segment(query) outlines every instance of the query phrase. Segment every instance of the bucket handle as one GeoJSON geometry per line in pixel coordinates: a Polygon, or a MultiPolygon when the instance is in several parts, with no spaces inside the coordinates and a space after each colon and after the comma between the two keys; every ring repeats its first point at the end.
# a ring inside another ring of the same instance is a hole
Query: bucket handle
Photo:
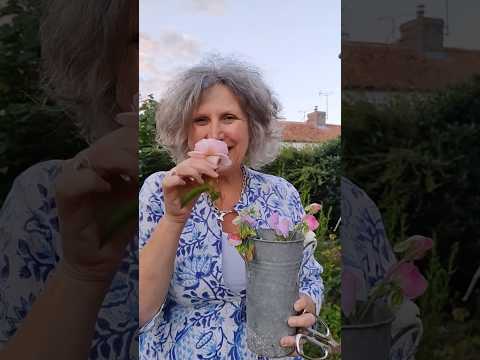
{"type": "Polygon", "coordinates": [[[416,321],[400,330],[392,339],[391,348],[401,339],[408,334],[416,332],[418,333],[414,343],[411,347],[410,352],[403,358],[408,359],[413,357],[418,347],[422,337],[423,331],[423,325],[421,319],[417,317],[416,321]]]}

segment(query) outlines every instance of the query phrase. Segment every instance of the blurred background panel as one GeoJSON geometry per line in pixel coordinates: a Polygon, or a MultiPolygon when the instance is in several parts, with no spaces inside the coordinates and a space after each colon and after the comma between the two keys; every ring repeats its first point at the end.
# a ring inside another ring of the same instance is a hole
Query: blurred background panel
{"type": "MultiPolygon", "coordinates": [[[[479,349],[480,285],[473,276],[480,264],[480,186],[480,146],[478,142],[480,131],[480,44],[476,35],[479,29],[480,4],[475,1],[420,1],[385,2],[372,0],[359,3],[347,0],[342,2],[342,160],[345,177],[362,189],[371,199],[381,215],[381,227],[391,248],[412,235],[419,234],[433,239],[433,249],[415,264],[428,283],[426,291],[415,300],[423,325],[423,335],[414,355],[416,359],[478,358],[479,349]]],[[[357,233],[346,240],[358,243],[358,229],[357,233]]],[[[403,358],[400,349],[391,358],[403,358]]],[[[371,280],[370,287],[382,279],[371,280]]]]}

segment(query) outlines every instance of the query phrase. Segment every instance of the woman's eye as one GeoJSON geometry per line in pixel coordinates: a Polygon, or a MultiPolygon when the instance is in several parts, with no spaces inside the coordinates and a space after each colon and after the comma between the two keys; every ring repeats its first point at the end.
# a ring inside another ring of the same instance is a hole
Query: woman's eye
{"type": "Polygon", "coordinates": [[[224,121],[228,123],[232,123],[235,119],[236,121],[236,117],[232,115],[227,115],[224,117],[224,121]]]}
{"type": "Polygon", "coordinates": [[[206,118],[197,118],[196,120],[195,118],[193,122],[197,125],[206,125],[208,123],[208,119],[206,118]]]}

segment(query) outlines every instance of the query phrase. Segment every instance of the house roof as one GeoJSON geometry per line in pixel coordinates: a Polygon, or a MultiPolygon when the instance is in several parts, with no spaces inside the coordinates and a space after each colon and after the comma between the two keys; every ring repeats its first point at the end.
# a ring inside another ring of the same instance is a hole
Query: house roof
{"type": "Polygon", "coordinates": [[[473,74],[480,74],[480,51],[454,48],[444,48],[443,52],[422,54],[414,49],[404,47],[397,44],[388,44],[348,41],[344,41],[342,45],[342,89],[357,89],[391,91],[428,91],[441,88],[468,80],[473,74]]]}
{"type": "Polygon", "coordinates": [[[329,124],[320,127],[316,127],[310,124],[304,122],[280,121],[280,125],[282,128],[282,138],[284,142],[298,142],[313,143],[322,142],[336,138],[341,135],[341,127],[338,125],[333,125],[329,124]]]}

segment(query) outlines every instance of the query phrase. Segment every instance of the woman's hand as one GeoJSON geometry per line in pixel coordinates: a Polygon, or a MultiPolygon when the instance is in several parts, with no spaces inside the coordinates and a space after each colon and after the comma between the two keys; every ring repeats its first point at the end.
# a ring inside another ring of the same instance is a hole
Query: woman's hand
{"type": "Polygon", "coordinates": [[[215,166],[206,160],[199,158],[188,158],[177,165],[166,175],[163,181],[163,187],[165,210],[165,218],[176,223],[185,223],[189,216],[198,196],[191,201],[184,207],[181,206],[181,197],[198,185],[204,184],[206,180],[205,177],[218,178],[219,174],[215,171],[215,166]]]}
{"type": "MultiPolygon", "coordinates": [[[[297,316],[293,316],[289,317],[288,322],[289,327],[295,327],[308,328],[314,326],[316,322],[315,311],[315,303],[309,296],[302,294],[298,300],[294,303],[294,307],[295,311],[302,313],[297,316]]],[[[296,345],[295,340],[295,336],[287,336],[282,338],[280,342],[281,346],[286,347],[293,347],[296,345]]]]}
{"type": "Polygon", "coordinates": [[[59,220],[64,255],[60,267],[71,276],[86,280],[109,281],[117,269],[124,254],[127,243],[133,239],[137,228],[137,217],[133,218],[110,233],[108,228],[116,211],[137,200],[138,192],[138,113],[125,113],[117,115],[117,121],[122,127],[104,136],[72,159],[65,162],[62,172],[58,177],[55,186],[59,220]]]}

